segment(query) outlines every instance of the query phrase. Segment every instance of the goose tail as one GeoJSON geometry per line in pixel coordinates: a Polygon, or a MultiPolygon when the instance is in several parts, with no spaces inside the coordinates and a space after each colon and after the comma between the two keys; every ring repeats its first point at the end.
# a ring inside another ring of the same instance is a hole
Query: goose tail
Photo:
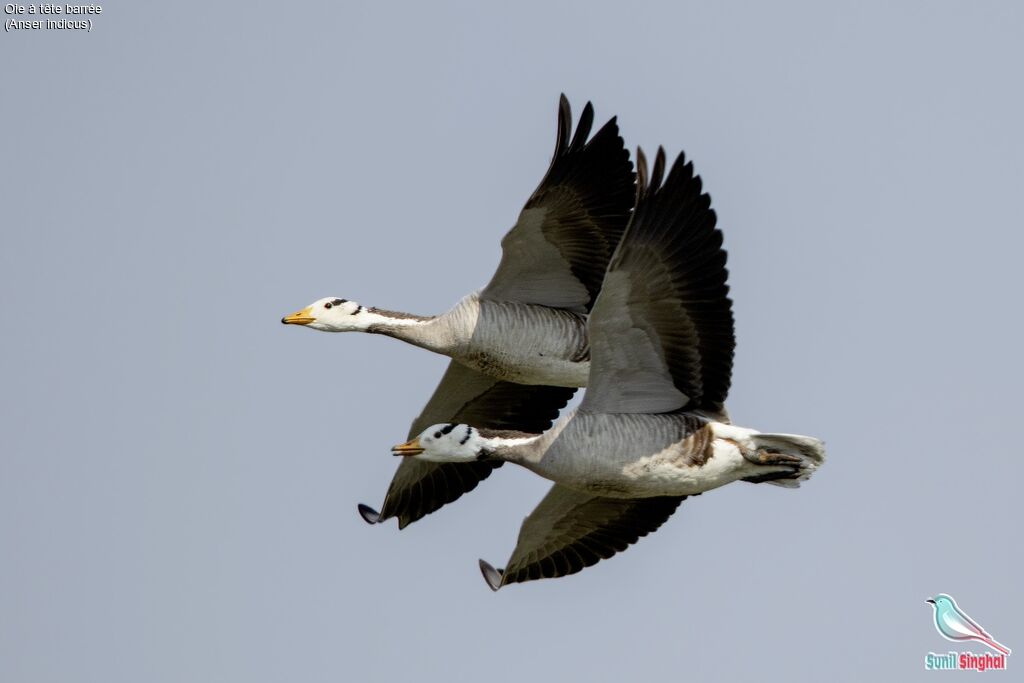
{"type": "Polygon", "coordinates": [[[763,475],[757,475],[744,479],[756,483],[768,483],[789,488],[796,488],[803,481],[809,478],[824,461],[825,453],[823,442],[813,437],[799,435],[775,433],[757,433],[750,436],[755,452],[747,459],[758,464],[773,467],[776,471],[763,475]],[[778,472],[779,465],[789,468],[788,471],[778,472]]]}

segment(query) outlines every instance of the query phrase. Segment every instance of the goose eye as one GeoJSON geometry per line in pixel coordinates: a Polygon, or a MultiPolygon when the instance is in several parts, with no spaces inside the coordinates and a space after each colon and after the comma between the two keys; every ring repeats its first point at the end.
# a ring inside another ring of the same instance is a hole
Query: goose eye
{"type": "Polygon", "coordinates": [[[327,310],[328,309],[332,308],[332,303],[330,302],[326,303],[325,302],[324,306],[327,310]]]}
{"type": "Polygon", "coordinates": [[[442,433],[441,431],[437,431],[434,435],[434,438],[439,439],[442,437],[442,433]]]}

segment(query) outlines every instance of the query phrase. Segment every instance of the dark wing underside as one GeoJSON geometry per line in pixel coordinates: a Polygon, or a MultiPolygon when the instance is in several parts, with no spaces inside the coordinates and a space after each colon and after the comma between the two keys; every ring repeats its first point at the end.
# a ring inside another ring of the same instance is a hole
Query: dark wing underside
{"type": "MultiPolygon", "coordinates": [[[[572,388],[516,384],[499,381],[452,360],[440,383],[420,415],[412,423],[409,433],[410,439],[419,434],[430,425],[447,422],[470,424],[478,428],[503,429],[539,433],[549,428],[561,409],[576,391],[572,388]]],[[[366,506],[360,506],[360,512],[367,521],[374,523],[398,516],[400,529],[453,501],[474,488],[502,463],[498,461],[462,463],[432,463],[404,457],[393,478],[379,513],[366,506]]]]}
{"type": "Polygon", "coordinates": [[[524,520],[515,549],[504,570],[497,570],[481,560],[481,568],[488,583],[495,590],[506,584],[545,578],[553,578],[572,574],[624,550],[643,536],[658,529],[686,497],[661,497],[638,499],[609,498],[578,491],[555,484],[534,511],[524,520]]]}
{"type": "Polygon", "coordinates": [[[567,309],[582,313],[590,309],[599,291],[606,267],[625,229],[635,197],[635,175],[614,117],[587,142],[593,120],[593,107],[587,102],[571,141],[571,113],[567,99],[561,95],[555,152],[547,173],[523,209],[516,224],[502,240],[503,254],[498,268],[491,281],[480,293],[483,298],[536,304],[567,309]]]}
{"type": "Polygon", "coordinates": [[[664,156],[660,148],[649,185],[642,153],[637,154],[639,175],[637,205],[626,235],[612,259],[599,297],[588,319],[588,331],[591,347],[591,374],[581,410],[610,413],[659,413],[682,409],[721,412],[729,389],[735,340],[733,318],[727,284],[726,255],[708,195],[703,193],[700,179],[680,153],[663,185],[664,156]]]}

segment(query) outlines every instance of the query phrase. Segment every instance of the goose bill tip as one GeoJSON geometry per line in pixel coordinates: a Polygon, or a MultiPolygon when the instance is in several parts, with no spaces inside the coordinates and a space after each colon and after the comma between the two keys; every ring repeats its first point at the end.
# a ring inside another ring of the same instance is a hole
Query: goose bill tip
{"type": "Polygon", "coordinates": [[[406,457],[419,455],[425,450],[418,441],[418,437],[404,443],[393,446],[391,449],[392,454],[396,456],[404,456],[406,457]]]}
{"type": "Polygon", "coordinates": [[[309,306],[294,313],[285,316],[280,320],[283,324],[306,325],[312,323],[316,319],[312,316],[309,306]]]}

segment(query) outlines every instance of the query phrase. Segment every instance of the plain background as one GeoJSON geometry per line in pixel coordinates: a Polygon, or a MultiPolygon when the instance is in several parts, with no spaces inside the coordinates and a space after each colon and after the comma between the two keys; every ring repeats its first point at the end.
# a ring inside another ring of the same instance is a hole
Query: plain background
{"type": "Polygon", "coordinates": [[[1022,6],[1011,2],[673,3],[628,7],[620,3],[426,3],[108,3],[91,33],[46,31],[3,34],[0,269],[4,306],[0,322],[0,680],[15,682],[470,680],[924,680],[924,653],[952,649],[936,633],[925,597],[946,591],[1008,647],[1024,649],[1021,534],[1021,189],[1024,185],[1022,6]],[[687,151],[710,191],[728,247],[739,344],[729,409],[740,424],[825,438],[829,461],[799,492],[740,483],[687,502],[662,529],[624,554],[569,578],[488,591],[475,564],[479,556],[501,565],[547,482],[508,466],[456,504],[404,530],[362,523],[355,503],[379,504],[396,462],[390,455],[442,372],[444,359],[388,339],[285,328],[279,317],[325,295],[424,314],[440,312],[488,279],[499,258],[499,240],[545,170],[553,145],[558,94],[565,91],[577,112],[592,99],[600,122],[617,113],[627,144],[687,151]]]}

